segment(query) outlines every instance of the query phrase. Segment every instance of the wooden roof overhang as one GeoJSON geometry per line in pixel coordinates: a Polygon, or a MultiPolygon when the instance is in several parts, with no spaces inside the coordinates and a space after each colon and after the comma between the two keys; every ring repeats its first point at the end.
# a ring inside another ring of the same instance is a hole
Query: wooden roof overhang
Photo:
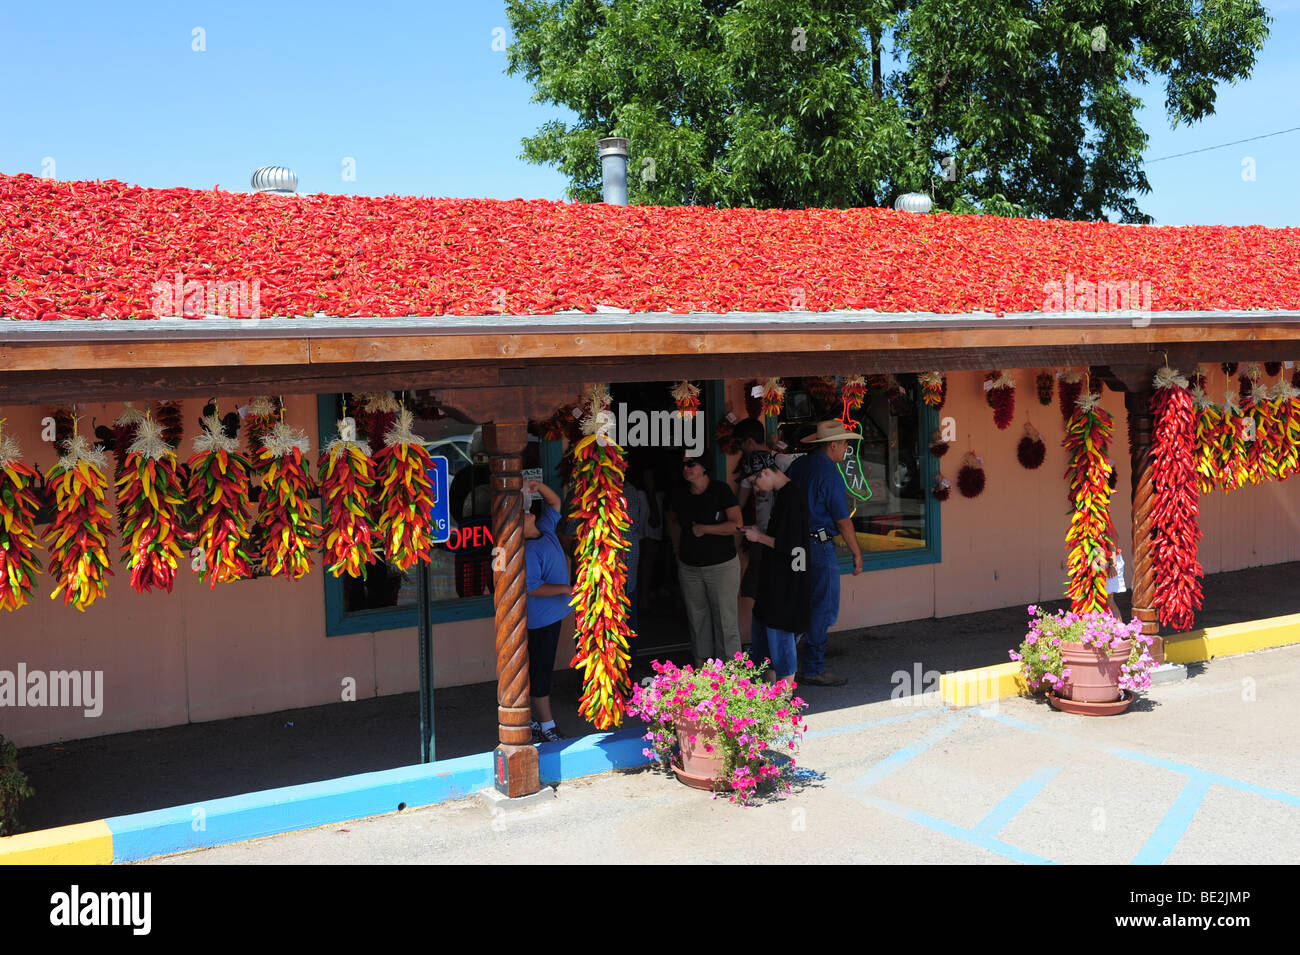
{"type": "Polygon", "coordinates": [[[595,313],[374,318],[172,319],[125,321],[0,322],[0,404],[195,397],[224,393],[304,393],[414,389],[476,394],[491,405],[525,403],[532,414],[554,407],[551,392],[570,395],[583,382],[1081,366],[1148,366],[1165,361],[1186,369],[1198,362],[1299,359],[1300,312],[1225,311],[975,314],[878,313],[857,311],[706,314],[632,313],[601,310],[595,313]]]}

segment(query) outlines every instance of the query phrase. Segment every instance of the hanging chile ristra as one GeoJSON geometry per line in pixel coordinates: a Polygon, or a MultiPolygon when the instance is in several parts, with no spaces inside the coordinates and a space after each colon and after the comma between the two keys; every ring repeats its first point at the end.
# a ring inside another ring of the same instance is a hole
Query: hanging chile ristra
{"type": "Polygon", "coordinates": [[[766,378],[762,386],[762,415],[766,417],[779,418],[783,408],[786,389],[780,378],[766,378]]]}
{"type": "Polygon", "coordinates": [[[1100,405],[1100,398],[1090,393],[1077,399],[1075,411],[1067,424],[1063,445],[1068,453],[1069,464],[1065,475],[1069,482],[1070,498],[1074,507],[1066,537],[1067,571],[1066,596],[1071,600],[1071,609],[1077,613],[1102,610],[1107,606],[1106,583],[1106,564],[1114,548],[1114,532],[1109,515],[1111,465],[1107,458],[1114,420],[1100,405]]]}
{"type": "Polygon", "coordinates": [[[1254,391],[1255,414],[1257,419],[1256,430],[1256,441],[1261,447],[1259,459],[1263,477],[1268,480],[1281,480],[1285,469],[1286,443],[1285,423],[1283,419],[1284,402],[1280,391],[1287,386],[1280,381],[1275,389],[1266,384],[1256,384],[1254,391]]]}
{"type": "Polygon", "coordinates": [[[1300,390],[1283,380],[1279,380],[1274,389],[1274,397],[1278,403],[1277,422],[1282,451],[1280,459],[1279,480],[1285,480],[1300,471],[1300,390]]]}
{"type": "Polygon", "coordinates": [[[1259,484],[1269,477],[1264,459],[1265,449],[1268,443],[1267,422],[1261,407],[1263,400],[1260,389],[1261,366],[1256,361],[1246,364],[1239,379],[1246,455],[1245,466],[1245,478],[1252,484],[1259,484]]]}
{"type": "Polygon", "coordinates": [[[201,549],[199,572],[214,590],[216,584],[251,578],[254,572],[248,550],[251,524],[248,509],[250,486],[250,462],[239,450],[239,441],[226,433],[217,415],[213,414],[201,419],[202,433],[193,440],[195,453],[187,463],[189,469],[188,498],[193,509],[197,528],[196,546],[201,549]]]}
{"type": "Polygon", "coordinates": [[[56,408],[48,415],[54,419],[55,425],[55,448],[63,448],[76,432],[76,405],[64,405],[56,408]]]}
{"type": "Polygon", "coordinates": [[[675,384],[671,390],[671,394],[675,402],[677,411],[684,416],[693,416],[698,412],[700,404],[699,399],[700,388],[688,380],[681,380],[675,384]]]}
{"type": "Polygon", "coordinates": [[[571,603],[576,612],[575,637],[578,649],[570,665],[582,671],[584,691],[578,711],[601,731],[621,724],[630,688],[627,672],[629,661],[628,642],[632,635],[627,623],[626,566],[625,555],[628,545],[624,532],[630,525],[623,496],[624,455],[621,448],[596,428],[596,422],[610,401],[604,386],[595,389],[583,429],[587,434],[574,447],[574,518],[577,523],[577,573],[571,603]]]}
{"type": "Polygon", "coordinates": [[[181,406],[178,402],[169,401],[159,403],[155,406],[151,416],[163,426],[163,438],[173,450],[179,451],[184,429],[181,406]]]}
{"type": "Polygon", "coordinates": [[[0,420],[0,609],[12,611],[26,605],[41,571],[41,564],[34,551],[36,544],[35,518],[40,506],[36,491],[39,474],[20,460],[21,452],[17,439],[3,434],[3,422],[0,420]]]}
{"type": "Polygon", "coordinates": [[[995,371],[986,375],[987,389],[986,398],[989,405],[994,411],[994,423],[999,430],[1004,430],[1009,427],[1014,418],[1015,406],[1015,378],[1007,372],[995,371]]]}
{"type": "Polygon", "coordinates": [[[1042,371],[1037,375],[1036,382],[1036,386],[1039,403],[1044,406],[1050,406],[1054,392],[1055,378],[1051,371],[1042,371]]]}
{"type": "Polygon", "coordinates": [[[1076,369],[1067,369],[1061,376],[1058,388],[1058,401],[1063,421],[1068,423],[1076,409],[1076,403],[1083,390],[1082,374],[1076,369]]]}
{"type": "Polygon", "coordinates": [[[1026,422],[1024,433],[1017,446],[1017,454],[1018,460],[1022,467],[1032,470],[1041,466],[1045,459],[1045,444],[1040,433],[1035,429],[1031,423],[1026,422]]]}
{"type": "Polygon", "coordinates": [[[813,376],[805,379],[805,384],[811,398],[823,409],[830,409],[834,407],[837,393],[837,378],[833,376],[813,376]]]}
{"type": "Polygon", "coordinates": [[[1154,606],[1158,609],[1161,623],[1180,632],[1191,629],[1195,611],[1202,607],[1201,577],[1204,571],[1197,558],[1197,545],[1202,536],[1198,523],[1199,515],[1196,473],[1195,399],[1187,387],[1187,380],[1166,365],[1156,372],[1151,408],[1154,419],[1149,459],[1154,494],[1151,515],[1151,561],[1155,579],[1154,606]]]}
{"type": "Polygon", "coordinates": [[[261,507],[256,522],[260,547],[259,557],[270,575],[296,580],[308,575],[311,567],[310,552],[318,547],[322,530],[309,500],[313,493],[310,466],[306,456],[311,448],[306,433],[281,421],[274,425],[269,435],[262,435],[258,457],[262,470],[261,507]]]}
{"type": "Polygon", "coordinates": [[[842,385],[840,394],[842,409],[841,420],[846,422],[853,421],[853,413],[862,407],[867,391],[867,385],[865,377],[861,375],[855,375],[846,378],[842,385]]]}
{"type": "Polygon", "coordinates": [[[320,485],[325,538],[324,547],[326,567],[336,578],[346,574],[352,577],[364,577],[366,566],[375,561],[368,504],[375,483],[374,468],[368,444],[356,435],[355,422],[346,417],[338,422],[339,433],[324,450],[320,463],[320,485]]]}
{"type": "Polygon", "coordinates": [[[1192,389],[1195,410],[1196,468],[1199,495],[1205,495],[1214,491],[1217,483],[1218,469],[1216,464],[1215,443],[1222,419],[1220,411],[1205,394],[1202,386],[1198,383],[1192,389]]]}
{"type": "MultiPolygon", "coordinates": [[[[385,437],[395,425],[401,406],[391,391],[368,393],[360,396],[362,410],[356,416],[358,433],[372,451],[381,447],[385,437]]],[[[382,502],[378,494],[370,496],[368,504],[368,513],[373,534],[378,525],[381,517],[382,502]]]]}
{"type": "Polygon", "coordinates": [[[262,456],[263,441],[270,435],[279,421],[282,406],[277,399],[264,395],[253,398],[247,407],[244,422],[246,440],[255,474],[260,476],[268,463],[262,456]]]}
{"type": "Polygon", "coordinates": [[[984,491],[986,484],[986,478],[983,466],[983,459],[972,451],[968,451],[964,456],[962,465],[959,470],[956,479],[959,492],[966,498],[976,498],[984,491]]]}
{"type": "Polygon", "coordinates": [[[919,379],[922,389],[922,397],[925,404],[938,410],[942,408],[946,398],[947,386],[946,378],[939,370],[920,374],[919,379]]]}
{"type": "Polygon", "coordinates": [[[1219,425],[1214,436],[1217,485],[1225,491],[1233,491],[1241,487],[1247,480],[1246,470],[1247,454],[1244,437],[1246,428],[1242,411],[1235,396],[1229,392],[1225,396],[1225,401],[1221,411],[1219,425]]]}
{"type": "Polygon", "coordinates": [[[126,402],[123,413],[114,421],[113,438],[113,449],[116,463],[115,474],[120,477],[125,467],[130,445],[135,441],[139,426],[145,417],[144,413],[135,408],[131,402],[126,402]]]}
{"type": "Polygon", "coordinates": [[[121,533],[121,556],[130,573],[130,587],[140,594],[149,593],[157,586],[171,593],[179,566],[192,543],[184,527],[185,493],[179,475],[176,454],[164,440],[162,424],[148,417],[137,423],[135,440],[128,447],[124,466],[116,484],[121,533]]]}
{"type": "Polygon", "coordinates": [[[385,446],[376,453],[374,458],[379,497],[382,502],[377,530],[389,563],[405,572],[418,561],[429,561],[432,555],[430,517],[434,504],[433,489],[427,474],[433,463],[420,439],[412,430],[413,414],[403,407],[393,428],[384,437],[385,446]]]}
{"type": "Polygon", "coordinates": [[[76,433],[64,445],[65,453],[46,475],[47,483],[54,493],[55,517],[43,538],[50,555],[48,571],[58,582],[51,599],[63,594],[64,602],[83,610],[106,593],[105,575],[113,576],[108,552],[112,529],[112,516],[105,505],[109,482],[104,473],[107,461],[105,452],[94,448],[85,436],[76,433]]]}
{"type": "Polygon", "coordinates": [[[377,447],[394,424],[401,406],[390,391],[383,392],[361,393],[352,396],[352,402],[358,409],[355,414],[358,435],[367,442],[371,448],[377,447]]]}

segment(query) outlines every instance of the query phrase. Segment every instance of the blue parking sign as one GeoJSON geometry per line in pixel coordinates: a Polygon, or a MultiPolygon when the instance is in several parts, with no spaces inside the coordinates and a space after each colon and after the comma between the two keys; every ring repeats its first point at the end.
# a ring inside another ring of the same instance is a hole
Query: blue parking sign
{"type": "Polygon", "coordinates": [[[449,507],[448,462],[446,457],[431,457],[431,467],[426,471],[432,487],[433,506],[430,518],[430,535],[433,542],[444,543],[450,539],[449,507]]]}

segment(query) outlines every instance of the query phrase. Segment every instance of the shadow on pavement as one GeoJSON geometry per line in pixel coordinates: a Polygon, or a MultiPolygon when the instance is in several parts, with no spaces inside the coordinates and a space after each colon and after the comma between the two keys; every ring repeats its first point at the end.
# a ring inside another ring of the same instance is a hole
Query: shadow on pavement
{"type": "MultiPolygon", "coordinates": [[[[413,764],[419,759],[417,694],[407,694],[30,747],[20,751],[19,762],[36,793],[20,811],[22,829],[33,830],[413,764]]],[[[814,714],[938,689],[937,674],[1006,662],[1007,652],[1022,640],[1027,617],[1023,605],[940,619],[916,620],[831,635],[829,667],[850,680],[844,687],[799,687],[814,714]]],[[[1196,615],[1198,628],[1300,612],[1293,585],[1300,563],[1291,563],[1215,575],[1204,580],[1206,610],[1196,615]]],[[[491,750],[496,744],[496,683],[438,689],[435,693],[436,748],[439,760],[491,750]]],[[[576,671],[556,673],[552,700],[561,731],[575,737],[585,731],[576,714],[580,688],[576,671]]],[[[1118,599],[1122,612],[1129,613],[1127,593],[1118,599]]],[[[1053,609],[1066,605],[1059,601],[1041,605],[1053,609]]],[[[674,662],[690,662],[677,653],[674,662]]]]}

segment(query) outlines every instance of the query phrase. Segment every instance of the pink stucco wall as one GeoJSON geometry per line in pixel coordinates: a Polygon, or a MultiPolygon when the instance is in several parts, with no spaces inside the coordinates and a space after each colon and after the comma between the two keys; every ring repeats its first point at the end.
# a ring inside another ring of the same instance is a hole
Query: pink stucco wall
{"type": "MultiPolygon", "coordinates": [[[[124,567],[109,581],[108,596],[83,613],[49,599],[49,577],[27,608],[0,616],[0,670],[14,671],[20,661],[30,670],[103,670],[105,704],[101,717],[85,718],[79,709],[0,707],[0,731],[20,746],[337,702],[349,677],[358,698],[412,691],[417,687],[415,629],[325,637],[323,578],[319,566],[301,582],[261,579],[208,588],[186,569],[172,594],[138,595],[129,589],[124,567]]],[[[997,431],[984,398],[981,373],[952,373],[943,416],[953,417],[958,437],[943,463],[944,473],[953,480],[965,450],[973,449],[985,459],[986,491],[970,501],[956,492],[942,506],[942,562],[843,577],[841,616],[835,630],[847,630],[914,618],[940,617],[1060,597],[1064,572],[1064,534],[1068,519],[1061,418],[1056,405],[1040,406],[1034,392],[1035,369],[1017,371],[1017,416],[1009,430],[997,431]],[[1043,467],[1031,473],[1020,466],[1014,452],[1027,416],[1043,434],[1049,452],[1043,467]]],[[[1217,492],[1202,500],[1202,561],[1208,573],[1300,559],[1300,480],[1246,488],[1227,495],[1217,492]]],[[[438,624],[433,661],[438,685],[456,685],[495,679],[495,653],[491,619],[438,624]]],[[[1121,473],[1111,513],[1123,541],[1130,535],[1128,447],[1122,396],[1107,391],[1103,405],[1117,418],[1112,458],[1121,473]]],[[[22,441],[27,461],[47,469],[55,460],[50,446],[39,441],[41,406],[0,409],[22,441]]],[[[315,398],[295,395],[287,399],[287,419],[305,428],[318,451],[315,398]]],[[[85,406],[83,422],[109,422],[121,412],[121,404],[85,406]]],[[[186,401],[184,411],[187,454],[202,401],[186,401]]],[[[728,382],[727,396],[739,413],[743,408],[739,382],[728,382]]],[[[1221,399],[1224,382],[1216,368],[1210,392],[1221,399]]],[[[567,651],[560,651],[556,665],[567,665],[567,651]]]]}

